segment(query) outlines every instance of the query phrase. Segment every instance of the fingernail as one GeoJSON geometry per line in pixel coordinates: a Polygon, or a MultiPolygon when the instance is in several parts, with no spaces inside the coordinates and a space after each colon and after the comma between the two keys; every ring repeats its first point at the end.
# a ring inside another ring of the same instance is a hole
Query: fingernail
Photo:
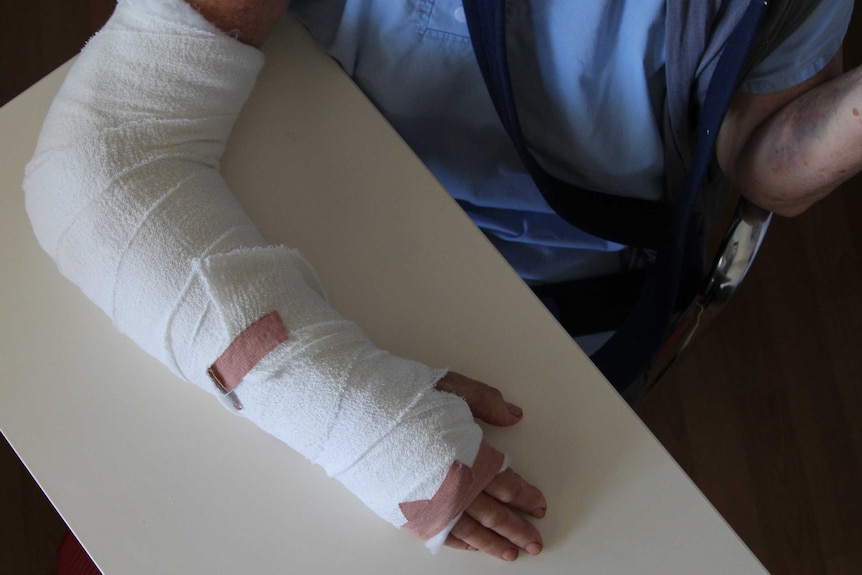
{"type": "Polygon", "coordinates": [[[527,545],[525,549],[526,551],[532,555],[536,555],[540,553],[542,550],[542,545],[538,543],[532,543],[528,545],[527,545]]]}
{"type": "Polygon", "coordinates": [[[465,548],[469,551],[478,551],[478,548],[474,547],[470,545],[469,545],[465,548]]]}
{"type": "Polygon", "coordinates": [[[516,549],[509,549],[504,551],[502,555],[502,559],[506,561],[513,561],[518,558],[518,553],[516,549]]]}
{"type": "Polygon", "coordinates": [[[519,418],[523,415],[523,411],[521,408],[516,405],[509,403],[507,403],[508,411],[514,416],[519,418]]]}
{"type": "Polygon", "coordinates": [[[546,508],[541,508],[534,510],[531,514],[533,517],[538,518],[543,518],[546,514],[546,508]]]}

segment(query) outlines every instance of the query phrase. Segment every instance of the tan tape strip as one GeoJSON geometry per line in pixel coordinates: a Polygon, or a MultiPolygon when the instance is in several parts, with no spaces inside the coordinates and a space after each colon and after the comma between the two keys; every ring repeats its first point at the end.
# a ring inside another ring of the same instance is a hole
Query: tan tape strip
{"type": "Polygon", "coordinates": [[[235,389],[250,370],[264,357],[276,347],[288,339],[288,332],[277,311],[273,311],[263,316],[251,324],[238,335],[218,359],[211,365],[207,371],[211,378],[225,393],[229,393],[235,389]]]}
{"type": "Polygon", "coordinates": [[[453,462],[443,482],[431,500],[423,500],[401,503],[399,506],[407,521],[403,528],[426,541],[444,529],[450,522],[467,508],[501,470],[504,460],[504,455],[492,447],[483,440],[472,468],[458,461],[453,462]]]}

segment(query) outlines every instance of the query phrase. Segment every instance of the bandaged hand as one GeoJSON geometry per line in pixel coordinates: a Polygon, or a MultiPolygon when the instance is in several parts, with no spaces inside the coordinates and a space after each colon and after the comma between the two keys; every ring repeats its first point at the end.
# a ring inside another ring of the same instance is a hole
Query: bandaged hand
{"type": "MultiPolygon", "coordinates": [[[[509,561],[516,560],[521,548],[534,555],[541,552],[543,544],[541,536],[535,526],[524,518],[523,513],[539,519],[545,516],[547,504],[542,492],[509,468],[494,478],[470,506],[454,526],[445,543],[449,547],[456,549],[481,550],[492,556],[509,561]]],[[[520,407],[505,401],[498,390],[485,384],[450,371],[436,386],[438,390],[454,393],[466,401],[474,417],[488,424],[505,427],[511,426],[521,421],[523,413],[520,407]]]]}
{"type": "Polygon", "coordinates": [[[523,547],[541,540],[513,510],[535,513],[544,501],[506,467],[504,456],[486,443],[469,407],[492,423],[515,423],[500,411],[502,403],[457,376],[378,350],[359,328],[330,307],[310,265],[296,251],[268,244],[238,204],[217,169],[227,138],[263,64],[263,53],[224,34],[180,0],[122,0],[108,24],[83,50],[53,102],[25,177],[26,207],[41,247],[57,262],[58,268],[113,320],[115,326],[180,377],[217,396],[231,412],[240,414],[326,470],[382,518],[421,537],[432,550],[449,538],[503,557],[512,545],[523,547]]]}

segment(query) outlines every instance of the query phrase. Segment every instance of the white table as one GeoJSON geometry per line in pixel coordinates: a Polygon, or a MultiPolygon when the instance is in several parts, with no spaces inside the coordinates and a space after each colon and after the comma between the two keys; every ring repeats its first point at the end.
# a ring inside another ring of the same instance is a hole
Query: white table
{"type": "Polygon", "coordinates": [[[525,409],[525,420],[514,429],[489,432],[493,442],[513,455],[516,468],[543,489],[549,501],[548,517],[539,522],[547,546],[542,555],[507,564],[476,554],[448,551],[432,557],[419,543],[376,518],[338,484],[283,445],[227,411],[208,395],[180,381],[112,329],[109,320],[56,272],[53,262],[38,248],[25,214],[20,183],[45,111],[66,70],[64,66],[0,111],[0,261],[3,267],[0,318],[0,428],[65,520],[106,574],[331,573],[440,573],[729,574],[764,573],[761,566],[603,378],[336,65],[316,49],[300,27],[285,21],[267,46],[268,64],[232,136],[223,170],[238,196],[271,241],[299,247],[317,269],[337,309],[359,322],[380,346],[437,366],[448,366],[494,384],[525,409]]]}

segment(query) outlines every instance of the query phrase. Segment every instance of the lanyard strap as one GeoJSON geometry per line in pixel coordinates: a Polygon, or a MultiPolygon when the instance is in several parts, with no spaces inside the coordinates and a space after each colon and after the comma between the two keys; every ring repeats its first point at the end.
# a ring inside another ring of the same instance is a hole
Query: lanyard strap
{"type": "Polygon", "coordinates": [[[621,390],[635,380],[656,356],[671,329],[681,281],[686,281],[681,300],[688,302],[694,297],[691,277],[702,277],[701,257],[697,239],[697,230],[692,218],[693,208],[713,156],[718,133],[743,70],[769,0],[751,0],[740,22],[729,38],[713,73],[701,112],[694,156],[683,191],[669,212],[665,204],[590,192],[561,182],[545,172],[528,151],[519,121],[510,79],[506,46],[506,0],[462,0],[476,57],[495,107],[524,164],[548,203],[560,215],[580,229],[623,244],[659,248],[656,260],[646,277],[643,288],[630,314],[611,339],[591,357],[612,385],[621,390]]]}
{"type": "Polygon", "coordinates": [[[521,159],[547,203],[561,217],[582,231],[623,245],[657,249],[661,246],[673,216],[673,206],[666,202],[658,202],[591,191],[564,182],[548,174],[538,163],[529,151],[522,131],[511,85],[506,47],[505,18],[506,4],[504,0],[465,0],[463,4],[472,42],[479,66],[497,112],[521,159]]]}

